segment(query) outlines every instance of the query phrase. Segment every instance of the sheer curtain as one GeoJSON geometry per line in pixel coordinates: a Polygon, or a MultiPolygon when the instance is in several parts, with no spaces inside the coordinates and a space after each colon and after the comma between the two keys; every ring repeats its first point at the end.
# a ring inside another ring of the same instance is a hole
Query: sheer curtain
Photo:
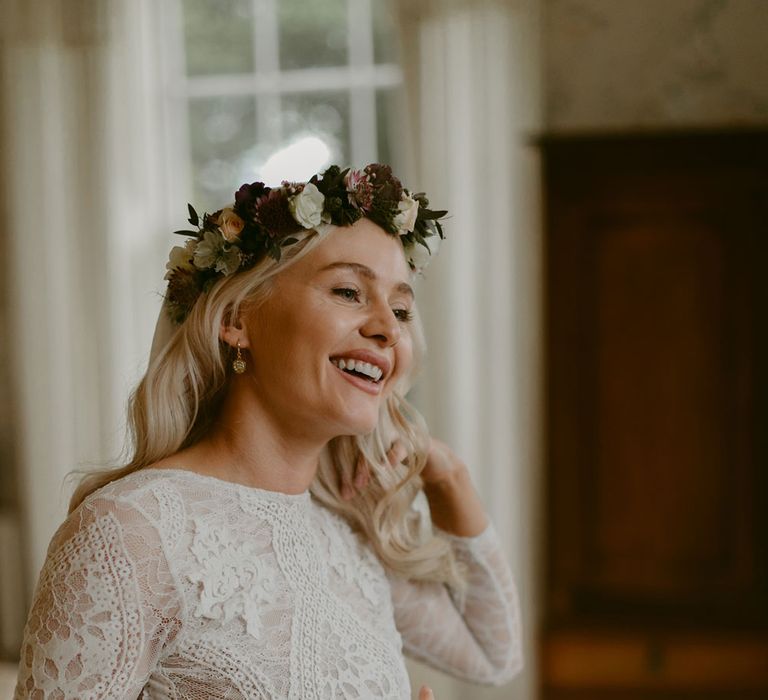
{"type": "Polygon", "coordinates": [[[450,208],[452,217],[445,226],[449,236],[437,260],[429,267],[419,295],[430,350],[417,399],[434,433],[451,443],[472,469],[475,481],[507,546],[520,589],[526,637],[526,669],[510,688],[481,689],[450,681],[412,664],[413,683],[429,682],[439,700],[466,698],[534,698],[536,667],[534,639],[537,611],[538,560],[541,543],[538,502],[541,489],[541,322],[540,237],[537,158],[526,140],[539,131],[539,0],[400,0],[402,51],[410,118],[410,180],[429,193],[435,203],[450,208]]]}
{"type": "Polygon", "coordinates": [[[116,457],[122,444],[122,424],[126,388],[142,370],[160,297],[142,290],[159,289],[167,247],[161,233],[164,221],[163,120],[151,0],[5,0],[0,7],[0,89],[6,151],[0,169],[8,213],[5,223],[10,325],[14,369],[16,465],[22,492],[18,527],[28,556],[24,564],[27,597],[42,565],[48,541],[65,514],[71,488],[62,488],[62,479],[73,467],[99,465],[116,457]]]}

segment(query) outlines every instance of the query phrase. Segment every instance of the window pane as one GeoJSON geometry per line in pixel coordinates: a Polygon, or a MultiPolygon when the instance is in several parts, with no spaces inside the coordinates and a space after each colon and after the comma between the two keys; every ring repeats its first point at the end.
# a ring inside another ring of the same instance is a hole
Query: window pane
{"type": "Polygon", "coordinates": [[[280,65],[282,70],[321,66],[347,65],[347,37],[346,0],[325,0],[321,2],[301,0],[278,0],[280,33],[279,41],[280,65]]]}
{"type": "Polygon", "coordinates": [[[183,0],[187,76],[252,72],[254,68],[253,33],[253,0],[183,0]]]}
{"type": "Polygon", "coordinates": [[[195,202],[199,209],[211,212],[233,201],[235,189],[253,174],[253,154],[256,138],[256,124],[255,101],[252,97],[232,97],[228,98],[200,98],[189,100],[190,135],[195,202]]]}
{"type": "Polygon", "coordinates": [[[314,136],[322,140],[329,150],[328,164],[333,163],[341,165],[349,164],[350,152],[349,97],[346,93],[320,93],[289,95],[283,97],[283,134],[286,142],[296,141],[303,136],[314,136]]]}
{"type": "Polygon", "coordinates": [[[374,62],[377,64],[398,62],[397,38],[396,28],[395,9],[393,2],[386,0],[372,0],[373,31],[374,45],[374,62]]]}
{"type": "Polygon", "coordinates": [[[376,94],[377,142],[377,154],[378,162],[392,165],[395,171],[399,170],[402,163],[402,150],[403,146],[402,139],[399,135],[404,132],[405,125],[403,116],[404,112],[403,95],[402,90],[395,88],[378,90],[376,94]]]}

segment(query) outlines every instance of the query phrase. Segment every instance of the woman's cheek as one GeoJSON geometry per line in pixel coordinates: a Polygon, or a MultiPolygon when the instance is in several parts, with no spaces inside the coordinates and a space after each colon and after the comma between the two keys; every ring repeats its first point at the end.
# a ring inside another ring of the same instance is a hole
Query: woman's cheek
{"type": "Polygon", "coordinates": [[[395,358],[396,363],[395,372],[391,378],[390,387],[394,388],[410,375],[413,365],[413,354],[412,339],[407,331],[402,334],[400,342],[397,345],[397,350],[395,358]]]}

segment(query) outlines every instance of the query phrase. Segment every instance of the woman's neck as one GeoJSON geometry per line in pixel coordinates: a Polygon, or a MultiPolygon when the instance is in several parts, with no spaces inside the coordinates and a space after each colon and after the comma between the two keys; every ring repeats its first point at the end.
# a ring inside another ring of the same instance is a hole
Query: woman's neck
{"type": "Polygon", "coordinates": [[[212,428],[195,444],[157,463],[156,467],[179,467],[252,487],[292,494],[297,494],[308,490],[317,470],[319,456],[328,439],[309,437],[288,420],[282,423],[255,400],[252,392],[228,391],[212,428]]]}

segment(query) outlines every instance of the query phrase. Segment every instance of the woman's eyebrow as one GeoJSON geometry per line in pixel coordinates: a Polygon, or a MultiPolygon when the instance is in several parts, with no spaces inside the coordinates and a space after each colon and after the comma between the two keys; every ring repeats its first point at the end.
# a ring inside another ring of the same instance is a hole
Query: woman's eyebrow
{"type": "MultiPolygon", "coordinates": [[[[372,281],[376,281],[378,277],[372,269],[365,265],[354,262],[334,262],[321,269],[320,272],[331,269],[342,268],[350,269],[363,277],[372,281]]],[[[414,292],[411,286],[405,282],[401,282],[396,285],[396,290],[415,298],[414,292]]]]}

